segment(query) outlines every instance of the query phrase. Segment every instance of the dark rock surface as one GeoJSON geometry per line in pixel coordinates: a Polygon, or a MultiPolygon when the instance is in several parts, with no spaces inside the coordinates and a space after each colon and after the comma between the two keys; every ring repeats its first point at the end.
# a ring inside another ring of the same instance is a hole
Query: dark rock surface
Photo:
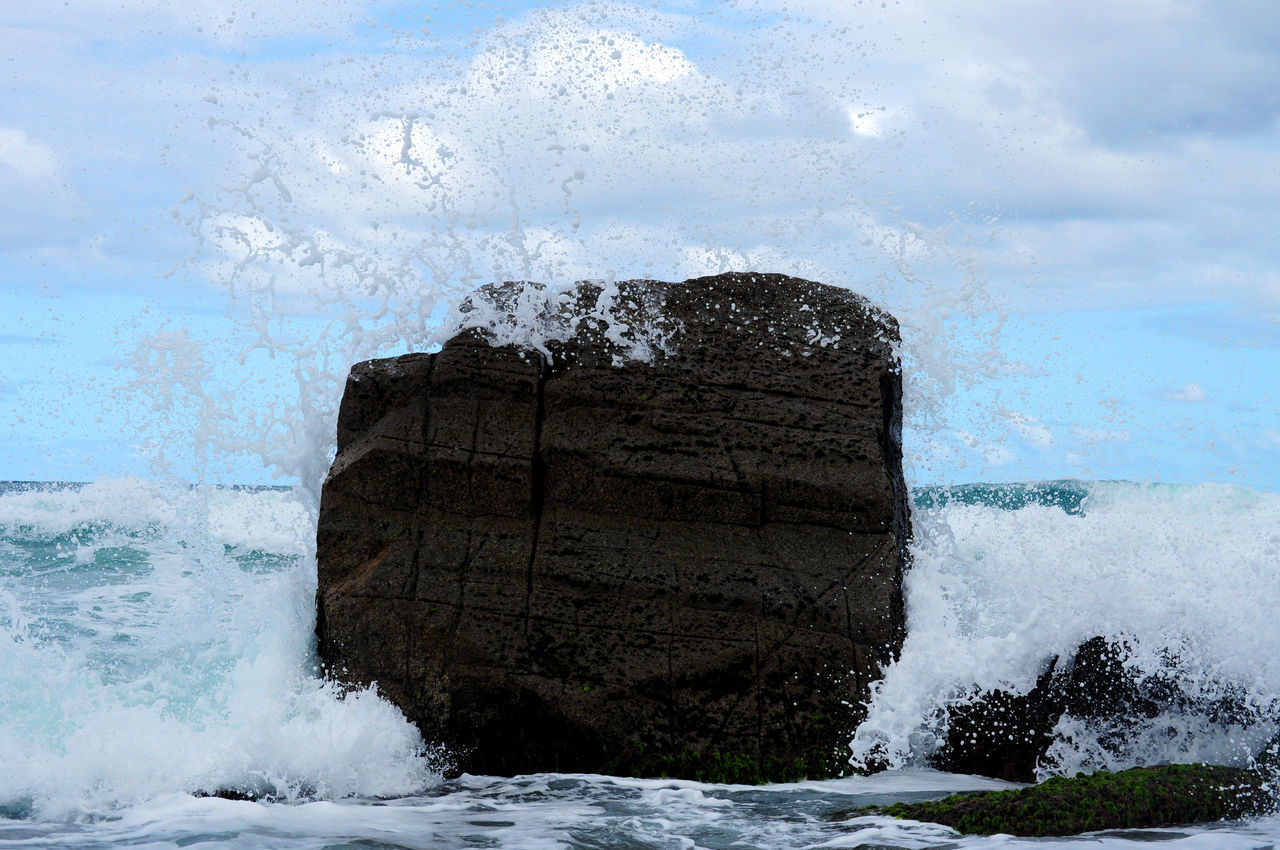
{"type": "MultiPolygon", "coordinates": [[[[415,354],[353,366],[338,420],[338,453],[323,490],[318,536],[319,650],[330,674],[344,682],[376,684],[425,734],[451,748],[461,771],[501,774],[550,771],[691,775],[711,764],[736,764],[754,778],[831,774],[847,767],[847,745],[871,683],[900,646],[903,630],[902,576],[909,523],[900,447],[901,385],[895,320],[846,290],[777,275],[733,274],[673,284],[638,280],[607,291],[589,283],[547,308],[546,323],[568,329],[539,350],[490,343],[500,331],[464,330],[435,355],[415,354]],[[651,362],[620,362],[620,354],[646,332],[656,340],[651,362]],[[600,321],[605,298],[613,299],[613,322],[600,321]]],[[[541,291],[534,285],[489,286],[477,303],[498,315],[541,291]]]]}
{"type": "Polygon", "coordinates": [[[1031,837],[1065,836],[1094,831],[1144,829],[1206,823],[1273,813],[1277,803],[1267,778],[1255,772],[1239,768],[1199,763],[1137,768],[1119,772],[1054,778],[1032,787],[1015,790],[961,794],[934,801],[896,804],[851,814],[886,814],[907,819],[941,823],[965,834],[1006,834],[1031,837]]]}
{"type": "Polygon", "coordinates": [[[1034,782],[1036,769],[1053,741],[1052,731],[1063,716],[1101,724],[1100,745],[1120,751],[1129,731],[1165,712],[1200,715],[1213,724],[1247,726],[1267,718],[1249,705],[1242,688],[1218,687],[1214,696],[1205,696],[1180,679],[1176,658],[1169,658],[1167,668],[1154,675],[1145,675],[1126,665],[1134,648],[1123,642],[1094,637],[1081,644],[1071,659],[1053,659],[1032,690],[1024,695],[994,690],[951,710],[945,742],[930,758],[931,766],[951,772],[975,774],[1019,782],[1034,782]]]}

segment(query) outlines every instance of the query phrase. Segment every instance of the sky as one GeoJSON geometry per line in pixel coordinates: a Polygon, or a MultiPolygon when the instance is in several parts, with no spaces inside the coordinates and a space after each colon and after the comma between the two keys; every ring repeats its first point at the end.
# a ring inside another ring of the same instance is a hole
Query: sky
{"type": "Polygon", "coordinates": [[[902,324],[907,392],[906,465],[912,484],[1080,478],[1227,483],[1280,491],[1280,18],[1269,1],[1089,0],[1069,4],[1028,0],[419,3],[277,0],[69,0],[0,7],[0,293],[0,480],[89,480],[103,476],[162,475],[222,483],[319,482],[330,457],[335,406],[351,362],[437,344],[441,319],[471,288],[496,279],[654,278],[676,280],[728,270],[779,271],[852,288],[893,312],[902,324]]]}

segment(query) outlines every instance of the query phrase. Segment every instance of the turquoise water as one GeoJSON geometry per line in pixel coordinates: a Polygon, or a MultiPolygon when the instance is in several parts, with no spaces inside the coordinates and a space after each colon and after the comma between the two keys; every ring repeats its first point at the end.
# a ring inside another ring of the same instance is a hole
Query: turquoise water
{"type": "Polygon", "coordinates": [[[1033,505],[1058,508],[1069,515],[1081,515],[1090,490],[1089,484],[1079,481],[1063,480],[1058,481],[1004,484],[975,484],[917,488],[912,494],[914,507],[918,511],[931,511],[950,506],[982,506],[1008,510],[1017,510],[1033,505]]]}
{"type": "MultiPolygon", "coordinates": [[[[1028,688],[1048,658],[1095,634],[1121,636],[1140,648],[1132,664],[1161,664],[1174,647],[1191,685],[1209,695],[1226,686],[1245,689],[1259,722],[1232,728],[1195,716],[1162,716],[1121,739],[1071,719],[1061,723],[1043,775],[1162,761],[1245,761],[1270,733],[1280,687],[1280,626],[1270,612],[1280,593],[1280,497],[1236,487],[1148,485],[1070,481],[919,489],[914,494],[914,565],[907,579],[909,637],[900,660],[889,669],[850,748],[851,760],[887,759],[894,769],[869,777],[756,788],[591,776],[465,777],[444,781],[414,728],[372,690],[347,693],[317,677],[313,652],[314,526],[306,498],[283,488],[190,488],[124,478],[83,484],[0,484],[0,847],[875,847],[971,847],[1031,843],[961,838],[941,827],[875,818],[848,821],[840,813],[858,805],[1001,784],[927,770],[923,762],[942,732],[939,709],[986,687],[1028,688]],[[199,796],[229,786],[265,794],[260,802],[199,796]]],[[[1267,817],[1240,824],[1102,838],[1104,847],[1157,841],[1185,847],[1264,847],[1280,841],[1280,822],[1267,817]]]]}

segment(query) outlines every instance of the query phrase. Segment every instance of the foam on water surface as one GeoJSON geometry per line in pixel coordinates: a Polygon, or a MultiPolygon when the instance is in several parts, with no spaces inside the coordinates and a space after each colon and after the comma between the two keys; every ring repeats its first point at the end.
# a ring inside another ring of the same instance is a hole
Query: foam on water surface
{"type": "MultiPolygon", "coordinates": [[[[937,846],[939,829],[872,820],[835,831],[819,816],[855,799],[875,802],[1004,785],[913,768],[874,776],[755,789],[670,781],[552,776],[503,780],[470,776],[442,785],[417,734],[395,709],[369,690],[346,693],[317,677],[312,652],[314,576],[311,514],[291,491],[168,487],[140,481],[105,481],[77,487],[9,487],[0,497],[0,703],[0,803],[4,814],[76,843],[61,823],[80,822],[102,842],[213,841],[219,830],[260,836],[242,847],[283,831],[299,846],[320,846],[318,835],[376,842],[389,829],[397,846],[588,846],[597,820],[643,844],[685,830],[697,847],[748,839],[771,846],[937,846]],[[271,793],[293,805],[191,799],[174,793],[224,788],[271,793]],[[438,838],[438,845],[405,839],[406,832],[438,838]],[[400,798],[386,807],[369,797],[400,798]]],[[[1232,487],[1070,483],[993,489],[988,493],[917,493],[915,561],[908,578],[909,636],[901,658],[877,687],[869,718],[852,743],[853,758],[878,757],[909,768],[936,746],[940,707],[971,697],[976,688],[1028,688],[1049,658],[1096,634],[1123,636],[1139,648],[1132,665],[1160,665],[1171,647],[1187,680],[1209,694],[1226,683],[1245,689],[1251,705],[1268,711],[1280,693],[1279,630],[1267,604],[1280,590],[1280,497],[1232,487]]],[[[1219,728],[1194,717],[1161,717],[1130,735],[1123,747],[1099,744],[1099,730],[1064,722],[1044,769],[1060,772],[1161,761],[1239,760],[1275,727],[1219,728]]]]}
{"type": "Polygon", "coordinates": [[[4,846],[269,848],[283,850],[358,847],[382,850],[502,847],[525,850],[584,850],[603,847],[705,848],[711,850],[750,847],[790,850],[805,848],[923,848],[1053,847],[1148,848],[1153,844],[1182,850],[1263,848],[1269,845],[1280,825],[1269,818],[1192,830],[1179,828],[1101,834],[1061,839],[965,838],[940,825],[856,815],[852,810],[897,799],[929,797],[929,792],[885,794],[885,788],[920,786],[957,790],[982,788],[991,781],[955,776],[941,780],[915,771],[879,779],[815,783],[802,789],[785,786],[753,788],[655,780],[629,781],[600,776],[536,775],[506,779],[468,776],[441,784],[426,794],[383,801],[364,799],[267,804],[170,794],[124,810],[112,820],[78,824],[38,824],[0,821],[0,841],[4,846]]]}

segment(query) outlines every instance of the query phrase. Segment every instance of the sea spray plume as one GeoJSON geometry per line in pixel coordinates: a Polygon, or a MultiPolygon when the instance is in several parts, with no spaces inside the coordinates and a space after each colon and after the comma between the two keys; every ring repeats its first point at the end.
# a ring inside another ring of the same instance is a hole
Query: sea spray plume
{"type": "MultiPolygon", "coordinates": [[[[536,13],[484,33],[467,50],[435,55],[415,34],[400,41],[403,51],[331,63],[332,85],[279,92],[293,107],[267,112],[234,81],[221,83],[216,103],[196,98],[191,120],[206,123],[216,163],[174,210],[193,235],[193,250],[173,279],[210,283],[227,297],[230,334],[190,333],[204,342],[206,363],[237,363],[242,373],[283,372],[286,379],[265,399],[239,378],[214,373],[204,387],[225,401],[219,430],[285,480],[296,478],[313,509],[331,452],[338,396],[350,363],[383,354],[430,348],[448,337],[448,315],[478,284],[488,280],[592,278],[619,267],[672,278],[754,267],[797,272],[808,278],[848,282],[894,310],[905,328],[908,461],[923,465],[949,442],[945,394],[993,361],[989,340],[957,325],[957,315],[989,324],[990,299],[967,222],[917,224],[867,188],[859,166],[868,146],[815,128],[808,115],[835,116],[841,128],[851,95],[842,79],[790,64],[770,67],[748,60],[715,68],[664,42],[664,33],[705,33],[700,17],[577,7],[536,13]],[[754,125],[789,129],[762,142],[724,129],[754,125]],[[812,99],[770,95],[797,86],[819,90],[812,99]],[[777,164],[802,160],[812,165],[797,176],[777,164]],[[613,80],[618,71],[637,70],[633,80],[613,80]]],[[[830,57],[843,56],[852,48],[833,36],[830,57]]],[[[271,80],[256,79],[249,85],[271,89],[271,80]]]]}
{"type": "Polygon", "coordinates": [[[154,472],[200,480],[205,477],[211,444],[216,442],[221,409],[208,384],[212,371],[204,356],[204,342],[193,338],[185,327],[174,330],[162,330],[142,340],[126,362],[134,377],[123,389],[144,403],[131,405],[129,415],[138,435],[146,435],[143,449],[154,472]],[[168,444],[169,436],[175,433],[187,435],[192,455],[192,468],[183,470],[180,458],[171,456],[168,444]]]}
{"type": "Polygon", "coordinates": [[[0,735],[7,766],[0,778],[0,807],[54,819],[110,816],[121,808],[165,794],[230,789],[285,799],[409,793],[430,786],[437,777],[416,733],[372,689],[347,693],[316,678],[310,651],[314,590],[307,512],[286,492],[214,489],[130,479],[34,490],[0,491],[0,541],[7,555],[5,576],[10,615],[0,605],[0,660],[5,671],[0,697],[5,722],[0,735]]]}
{"type": "Polygon", "coordinates": [[[207,170],[173,209],[174,219],[191,232],[192,251],[170,277],[227,293],[231,332],[207,341],[210,361],[236,363],[242,373],[281,375],[274,393],[250,392],[217,369],[209,388],[226,387],[223,428],[229,439],[287,481],[297,477],[314,499],[331,451],[337,398],[350,363],[376,356],[430,348],[448,338],[449,316],[477,286],[488,281],[607,279],[615,272],[672,279],[767,267],[815,280],[844,281],[891,309],[904,327],[907,388],[908,462],[919,468],[971,450],[955,436],[946,397],[997,360],[990,331],[999,318],[977,258],[990,221],[957,215],[919,222],[870,187],[873,159],[899,145],[891,132],[875,140],[849,131],[849,114],[877,111],[854,73],[877,47],[815,28],[822,69],[752,61],[752,34],[724,29],[713,17],[630,7],[585,6],[533,10],[478,30],[462,42],[415,30],[387,31],[387,48],[374,55],[336,55],[325,66],[325,86],[291,86],[251,64],[185,99],[211,153],[207,170]],[[709,37],[749,49],[713,62],[694,48],[709,37]],[[290,104],[290,108],[264,112],[261,97],[290,104]],[[765,128],[764,139],[742,134],[745,127],[765,128]]]}

